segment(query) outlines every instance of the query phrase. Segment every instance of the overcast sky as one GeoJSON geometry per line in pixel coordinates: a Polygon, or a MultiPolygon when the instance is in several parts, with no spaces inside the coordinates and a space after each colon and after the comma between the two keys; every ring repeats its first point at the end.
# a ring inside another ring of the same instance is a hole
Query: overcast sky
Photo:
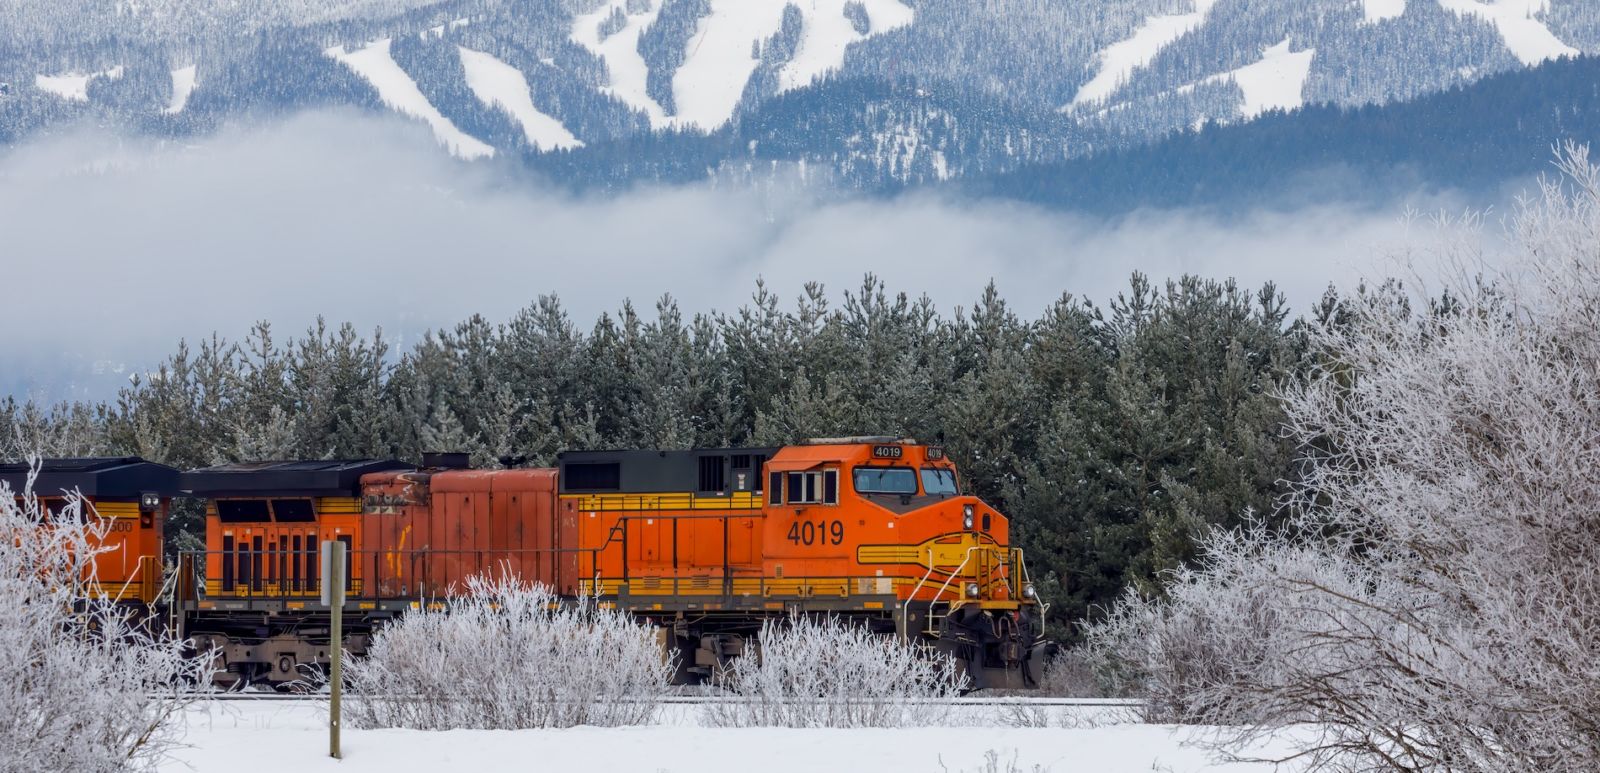
{"type": "Polygon", "coordinates": [[[688,311],[733,310],[747,301],[759,276],[784,297],[794,297],[806,281],[823,281],[836,297],[874,271],[896,291],[930,295],[945,311],[972,302],[992,277],[1019,313],[1032,317],[1065,291],[1102,302],[1120,291],[1135,268],[1161,279],[1186,273],[1278,284],[1300,310],[1331,282],[1344,285],[1381,271],[1381,258],[1411,239],[1400,212],[1337,206],[1241,216],[1225,222],[1190,212],[1149,212],[1108,222],[1009,203],[956,202],[919,193],[890,200],[861,200],[790,188],[762,191],[706,185],[648,190],[611,197],[581,198],[504,180],[491,166],[461,164],[438,151],[425,129],[399,121],[336,113],[306,115],[270,127],[228,131],[192,144],[157,143],[86,131],[0,151],[0,255],[7,296],[0,304],[0,391],[58,397],[62,375],[101,371],[96,388],[103,397],[131,369],[147,368],[171,352],[180,338],[239,337],[258,319],[270,319],[283,337],[302,329],[319,315],[401,335],[455,322],[475,312],[502,321],[540,294],[558,293],[582,328],[629,297],[646,309],[668,292],[688,311]]]}

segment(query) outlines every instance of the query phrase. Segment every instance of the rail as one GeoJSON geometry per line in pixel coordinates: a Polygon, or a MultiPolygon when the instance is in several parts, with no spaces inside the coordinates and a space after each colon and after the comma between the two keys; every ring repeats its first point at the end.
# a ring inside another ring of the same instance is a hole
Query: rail
{"type": "MultiPolygon", "coordinates": [[[[1069,698],[1019,696],[965,696],[947,700],[930,699],[925,701],[914,699],[906,701],[912,704],[922,703],[944,705],[988,707],[1093,708],[1135,708],[1145,705],[1140,699],[1069,698]]],[[[326,700],[328,695],[319,693],[235,692],[203,692],[192,694],[196,699],[229,702],[309,702],[326,700]]],[[[728,704],[756,700],[729,695],[670,695],[657,698],[640,698],[618,699],[618,702],[648,702],[666,705],[705,705],[728,704]]]]}

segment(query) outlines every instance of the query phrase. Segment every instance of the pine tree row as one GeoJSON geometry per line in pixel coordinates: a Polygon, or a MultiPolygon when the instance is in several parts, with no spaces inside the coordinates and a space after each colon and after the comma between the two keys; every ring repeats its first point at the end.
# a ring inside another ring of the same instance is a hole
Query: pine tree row
{"type": "MultiPolygon", "coordinates": [[[[263,322],[237,343],[213,337],[180,349],[106,405],[0,404],[0,438],[15,443],[6,456],[34,447],[53,455],[134,454],[182,467],[261,459],[390,457],[418,460],[424,450],[468,451],[476,464],[550,464],[562,450],[616,447],[680,448],[782,443],[815,436],[887,434],[944,443],[965,472],[967,487],[1006,512],[1059,621],[1077,620],[1131,584],[1153,589],[1163,572],[1195,557],[1195,543],[1211,525],[1236,523],[1248,510],[1270,514],[1294,471],[1295,448],[1282,437],[1276,388],[1304,371],[1311,356],[1300,328],[1270,285],[1252,293],[1234,285],[1188,277],[1159,286],[1136,274],[1129,288],[1105,308],[1065,295],[1035,319],[1022,319],[990,285],[971,307],[945,315],[929,301],[892,293],[871,275],[836,307],[821,285],[808,285],[792,307],[763,285],[737,312],[685,316],[669,297],[643,316],[630,303],[581,330],[553,297],[542,297],[502,325],[475,316],[397,353],[383,337],[321,324],[284,342],[263,322]]],[[[198,525],[190,512],[174,526],[191,534],[198,525]]]]}

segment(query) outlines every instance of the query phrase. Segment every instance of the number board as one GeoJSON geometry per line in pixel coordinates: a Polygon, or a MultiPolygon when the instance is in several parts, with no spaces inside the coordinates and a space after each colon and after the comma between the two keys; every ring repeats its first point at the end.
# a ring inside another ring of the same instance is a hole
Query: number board
{"type": "Polygon", "coordinates": [[[788,531],[787,538],[795,545],[813,546],[842,545],[845,540],[845,527],[843,522],[839,520],[816,522],[797,520],[788,531]]]}
{"type": "Polygon", "coordinates": [[[931,446],[926,449],[926,458],[930,460],[938,460],[944,458],[944,449],[941,447],[935,446],[931,446]]]}
{"type": "Polygon", "coordinates": [[[874,458],[881,459],[898,459],[902,458],[904,449],[899,446],[874,446],[873,453],[874,458]]]}

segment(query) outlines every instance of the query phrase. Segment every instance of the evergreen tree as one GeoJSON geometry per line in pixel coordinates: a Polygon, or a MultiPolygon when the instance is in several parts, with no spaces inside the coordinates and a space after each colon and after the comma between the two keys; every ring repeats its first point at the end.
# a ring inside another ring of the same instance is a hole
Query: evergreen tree
{"type": "MultiPolygon", "coordinates": [[[[502,325],[475,315],[450,329],[426,334],[393,362],[380,330],[369,336],[320,320],[299,339],[278,345],[269,324],[258,323],[238,345],[213,336],[194,348],[185,343],[152,373],[135,378],[112,405],[0,403],[0,430],[12,449],[37,448],[60,454],[130,453],[183,468],[252,459],[396,457],[416,462],[424,451],[465,451],[479,467],[516,463],[549,465],[564,449],[714,447],[789,443],[812,437],[889,433],[944,444],[964,473],[963,485],[1007,515],[1057,624],[1078,620],[1131,585],[1157,591],[1169,570],[1196,561],[1198,539],[1211,527],[1237,524],[1249,513],[1272,514],[1299,451],[1281,435],[1282,412],[1274,396],[1318,358],[1271,285],[1249,294],[1232,283],[1185,277],[1158,288],[1140,274],[1105,310],[1065,294],[1034,321],[1021,319],[991,282],[972,306],[945,318],[926,297],[913,300],[870,275],[835,308],[822,285],[808,284],[789,311],[763,283],[738,313],[684,317],[676,302],[664,296],[647,322],[627,303],[581,334],[554,296],[540,297],[502,325]]],[[[173,518],[180,544],[195,544],[200,512],[187,507],[173,518]]],[[[1311,311],[1318,320],[1336,319],[1341,305],[1332,293],[1311,311]]]]}

